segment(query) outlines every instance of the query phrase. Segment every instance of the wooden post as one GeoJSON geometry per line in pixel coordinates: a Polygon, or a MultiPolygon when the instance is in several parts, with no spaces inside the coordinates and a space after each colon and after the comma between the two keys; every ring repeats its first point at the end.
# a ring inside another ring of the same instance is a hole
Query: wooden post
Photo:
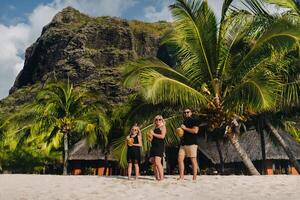
{"type": "Polygon", "coordinates": [[[296,167],[290,166],[289,167],[289,174],[292,175],[299,175],[299,174],[295,168],[296,167]]]}
{"type": "Polygon", "coordinates": [[[82,174],[82,170],[79,168],[75,168],[74,170],[73,168],[73,173],[71,174],[76,175],[81,175],[82,174]]]}
{"type": "Polygon", "coordinates": [[[104,167],[98,167],[98,176],[103,176],[104,174],[104,167]]]}
{"type": "Polygon", "coordinates": [[[266,160],[265,165],[266,171],[266,175],[273,175],[274,174],[273,171],[273,164],[272,160],[266,160]]]}

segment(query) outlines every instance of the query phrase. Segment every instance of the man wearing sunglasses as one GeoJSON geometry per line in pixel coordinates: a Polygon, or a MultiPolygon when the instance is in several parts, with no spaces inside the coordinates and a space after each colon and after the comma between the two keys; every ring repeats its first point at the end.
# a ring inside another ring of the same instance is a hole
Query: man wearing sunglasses
{"type": "Polygon", "coordinates": [[[193,172],[193,180],[196,180],[198,168],[197,157],[197,147],[198,149],[197,140],[197,136],[199,129],[199,128],[196,121],[192,116],[192,111],[190,108],[186,108],[183,112],[184,121],[181,127],[184,131],[184,135],[181,139],[181,143],[178,155],[179,175],[179,180],[183,180],[184,178],[184,161],[185,157],[187,157],[191,159],[192,166],[193,172]]]}

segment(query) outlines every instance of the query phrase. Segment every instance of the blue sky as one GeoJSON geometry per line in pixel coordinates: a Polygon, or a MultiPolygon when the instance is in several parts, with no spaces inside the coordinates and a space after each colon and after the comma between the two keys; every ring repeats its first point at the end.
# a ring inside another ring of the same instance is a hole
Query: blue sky
{"type": "Polygon", "coordinates": [[[8,91],[12,86],[17,75],[23,67],[24,63],[24,55],[26,50],[40,35],[43,26],[50,22],[54,15],[67,6],[71,6],[86,14],[93,16],[101,16],[105,15],[116,16],[128,19],[138,19],[148,21],[152,21],[165,20],[169,21],[172,19],[167,7],[174,1],[172,0],[0,0],[0,83],[0,99],[8,95],[8,91]]]}
{"type": "MultiPolygon", "coordinates": [[[[65,4],[71,4],[72,6],[72,0],[57,0],[59,1],[51,0],[0,0],[0,23],[7,25],[15,25],[18,23],[28,23],[28,17],[36,7],[44,5],[44,6],[53,4],[53,2],[68,2],[65,4]]],[[[131,7],[129,6],[121,12],[119,16],[128,19],[132,19],[149,20],[145,15],[147,11],[145,10],[150,10],[154,8],[157,12],[161,10],[163,6],[171,4],[174,0],[130,0],[131,7]]],[[[96,11],[95,13],[87,13],[94,16],[102,15],[100,11],[97,15],[96,11]]],[[[102,0],[89,0],[96,3],[95,5],[102,0]]],[[[75,0],[74,2],[79,2],[81,1],[75,0]]],[[[115,0],[111,0],[112,4],[115,0]]],[[[80,2],[84,2],[87,0],[84,0],[80,2]]],[[[217,0],[210,0],[213,1],[219,1],[217,0]]],[[[122,0],[125,2],[127,0],[122,0]]]]}
{"type": "MultiPolygon", "coordinates": [[[[50,22],[54,15],[65,7],[67,6],[71,6],[86,14],[93,16],[101,16],[105,15],[116,16],[128,19],[137,19],[151,22],[161,20],[173,21],[170,13],[168,7],[175,0],[0,0],[0,84],[0,99],[8,95],[8,91],[12,86],[17,75],[23,67],[25,50],[39,37],[43,26],[50,22]]],[[[223,0],[208,0],[209,3],[216,12],[220,13],[223,0]]]]}
{"type": "Polygon", "coordinates": [[[21,22],[26,22],[28,15],[32,12],[34,8],[43,3],[44,4],[50,3],[53,1],[51,0],[5,0],[1,0],[0,13],[0,23],[4,24],[9,25],[15,24],[21,22]]]}

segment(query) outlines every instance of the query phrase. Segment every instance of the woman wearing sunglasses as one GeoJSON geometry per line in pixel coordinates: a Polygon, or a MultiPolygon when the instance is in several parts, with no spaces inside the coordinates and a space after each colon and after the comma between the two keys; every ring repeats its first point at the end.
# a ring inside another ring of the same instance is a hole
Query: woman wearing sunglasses
{"type": "Polygon", "coordinates": [[[127,149],[127,153],[128,171],[128,178],[130,181],[132,170],[132,166],[134,163],[135,173],[135,179],[137,179],[139,175],[139,165],[141,156],[141,152],[140,149],[142,145],[141,131],[137,125],[134,125],[131,129],[130,133],[126,138],[128,148],[127,149]]]}
{"type": "Polygon", "coordinates": [[[156,180],[160,181],[164,179],[164,174],[163,167],[161,162],[163,157],[164,151],[164,140],[166,133],[166,129],[165,122],[162,116],[161,115],[157,115],[154,119],[154,129],[150,131],[150,133],[152,136],[151,146],[150,153],[150,158],[153,163],[153,168],[156,180]]]}

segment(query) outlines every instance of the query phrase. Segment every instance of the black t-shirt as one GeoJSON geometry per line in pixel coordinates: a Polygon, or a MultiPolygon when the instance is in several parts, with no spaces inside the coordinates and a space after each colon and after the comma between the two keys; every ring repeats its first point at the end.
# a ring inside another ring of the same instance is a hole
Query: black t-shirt
{"type": "MultiPolygon", "coordinates": [[[[197,144],[197,134],[189,133],[191,132],[184,131],[184,134],[181,140],[181,145],[190,145],[197,144]]],[[[186,118],[183,123],[187,128],[192,128],[196,126],[198,126],[197,121],[195,119],[191,118],[186,118]]]]}

